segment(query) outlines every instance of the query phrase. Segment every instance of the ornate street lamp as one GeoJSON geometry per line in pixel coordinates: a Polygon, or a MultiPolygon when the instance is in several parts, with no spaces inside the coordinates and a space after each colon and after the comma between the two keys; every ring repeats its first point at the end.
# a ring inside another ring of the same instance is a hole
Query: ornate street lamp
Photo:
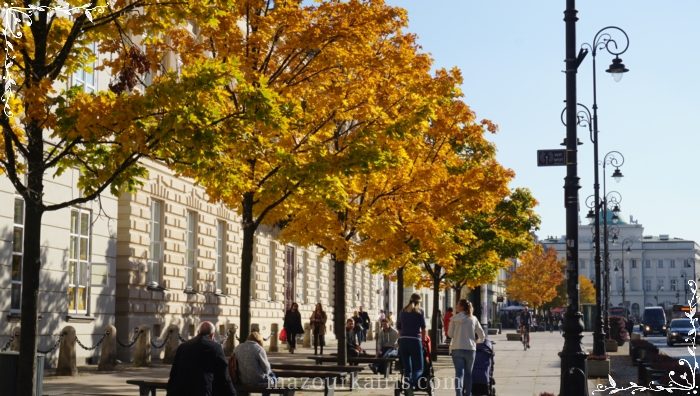
{"type": "MultiPolygon", "coordinates": [[[[597,101],[596,56],[599,50],[604,50],[615,57],[606,72],[611,73],[616,81],[620,80],[623,74],[628,71],[618,56],[626,52],[629,45],[629,39],[626,33],[618,27],[608,26],[596,32],[592,43],[585,43],[581,46],[577,62],[580,63],[588,52],[592,54],[593,90],[592,123],[591,139],[593,144],[594,154],[594,206],[593,204],[596,232],[596,277],[601,273],[600,238],[600,212],[601,206],[605,207],[605,203],[601,205],[599,180],[598,129],[597,101]],[[612,36],[619,36],[619,40],[612,36]]],[[[605,333],[601,318],[597,317],[594,335],[593,355],[605,356],[605,333]]],[[[603,221],[606,225],[606,210],[604,209],[603,221]]],[[[605,244],[607,247],[607,235],[604,235],[605,244]]],[[[605,160],[602,168],[605,170],[605,160]]],[[[597,302],[601,299],[597,295],[597,302]]],[[[613,176],[618,176],[616,172],[613,176]]]]}
{"type": "MultiPolygon", "coordinates": [[[[625,252],[629,253],[631,250],[631,246],[635,241],[631,238],[625,238],[621,244],[621,260],[620,267],[622,279],[621,295],[622,299],[622,306],[627,307],[625,293],[625,252]]],[[[614,271],[617,272],[618,268],[616,264],[614,271]]]]}

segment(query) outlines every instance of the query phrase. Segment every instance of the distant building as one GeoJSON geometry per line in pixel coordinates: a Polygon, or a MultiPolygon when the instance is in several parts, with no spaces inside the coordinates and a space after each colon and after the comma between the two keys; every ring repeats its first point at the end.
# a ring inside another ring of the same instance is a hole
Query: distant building
{"type": "MultiPolygon", "coordinates": [[[[645,306],[662,306],[668,310],[673,304],[686,304],[693,294],[687,283],[690,280],[697,280],[700,275],[697,267],[700,256],[700,246],[696,242],[663,234],[656,236],[645,235],[643,226],[630,218],[630,223],[619,222],[615,224],[608,224],[608,243],[610,274],[610,306],[628,306],[632,315],[639,316],[645,306]],[[623,279],[624,271],[624,280],[625,302],[622,301],[623,279]]],[[[579,225],[579,274],[589,277],[595,285],[595,261],[594,224],[579,225]]],[[[559,238],[550,237],[541,241],[544,246],[555,248],[560,258],[565,259],[565,236],[559,238]]],[[[603,243],[601,239],[601,266],[604,264],[603,243]]],[[[601,223],[601,238],[603,233],[601,223]]]]}

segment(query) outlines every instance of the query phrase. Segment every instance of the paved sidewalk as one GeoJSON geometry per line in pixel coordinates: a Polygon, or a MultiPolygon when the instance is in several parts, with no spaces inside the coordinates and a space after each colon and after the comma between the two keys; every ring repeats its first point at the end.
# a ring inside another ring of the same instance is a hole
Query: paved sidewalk
{"type": "MultiPolygon", "coordinates": [[[[542,392],[559,393],[560,362],[558,352],[562,349],[563,339],[558,333],[540,332],[532,333],[532,348],[524,352],[521,342],[506,341],[505,331],[500,335],[489,336],[495,343],[495,373],[497,396],[537,396],[542,392]]],[[[80,367],[77,377],[61,377],[51,376],[49,369],[44,380],[44,394],[53,396],[62,395],[139,395],[136,387],[125,383],[126,379],[137,378],[167,379],[170,365],[155,364],[149,368],[134,368],[124,363],[118,371],[106,373],[97,372],[95,366],[80,367]]],[[[394,385],[397,378],[396,374],[388,380],[382,380],[380,376],[373,375],[367,368],[359,377],[359,389],[349,394],[393,396],[394,385]]],[[[455,393],[451,388],[454,372],[451,360],[448,356],[441,356],[434,366],[437,382],[436,396],[451,396],[455,393]]],[[[298,363],[310,364],[311,360],[305,359],[312,351],[302,348],[294,355],[284,352],[270,354],[270,358],[273,362],[298,363]]],[[[620,355],[619,364],[613,375],[618,383],[628,383],[627,377],[617,377],[624,365],[632,367],[628,359],[623,359],[628,351],[625,345],[616,355],[620,355]]],[[[591,333],[584,333],[584,345],[590,348],[592,341],[591,333]]],[[[314,391],[297,392],[299,396],[317,396],[321,393],[314,391]]],[[[589,381],[589,392],[594,390],[594,381],[589,381]]],[[[327,350],[332,352],[335,346],[329,345],[327,350]]],[[[371,348],[375,344],[370,341],[367,346],[371,348]]]]}

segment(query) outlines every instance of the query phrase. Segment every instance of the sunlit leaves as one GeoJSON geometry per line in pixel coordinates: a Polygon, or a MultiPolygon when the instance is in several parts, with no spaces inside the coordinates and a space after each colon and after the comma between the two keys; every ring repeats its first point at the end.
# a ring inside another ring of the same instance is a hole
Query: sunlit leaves
{"type": "Polygon", "coordinates": [[[506,291],[509,299],[529,303],[535,307],[539,307],[555,298],[557,294],[557,287],[562,281],[564,276],[563,271],[563,264],[558,258],[555,250],[550,248],[545,252],[540,244],[534,247],[520,256],[520,263],[515,270],[510,272],[510,276],[506,283],[506,291]]]}

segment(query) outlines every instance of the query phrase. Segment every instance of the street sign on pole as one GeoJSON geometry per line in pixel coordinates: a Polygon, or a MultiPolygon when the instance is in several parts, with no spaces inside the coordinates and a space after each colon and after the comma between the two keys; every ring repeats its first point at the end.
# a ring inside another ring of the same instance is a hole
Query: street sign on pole
{"type": "Polygon", "coordinates": [[[539,167],[546,166],[566,166],[566,149],[552,149],[550,150],[537,150],[537,164],[539,167]]]}

